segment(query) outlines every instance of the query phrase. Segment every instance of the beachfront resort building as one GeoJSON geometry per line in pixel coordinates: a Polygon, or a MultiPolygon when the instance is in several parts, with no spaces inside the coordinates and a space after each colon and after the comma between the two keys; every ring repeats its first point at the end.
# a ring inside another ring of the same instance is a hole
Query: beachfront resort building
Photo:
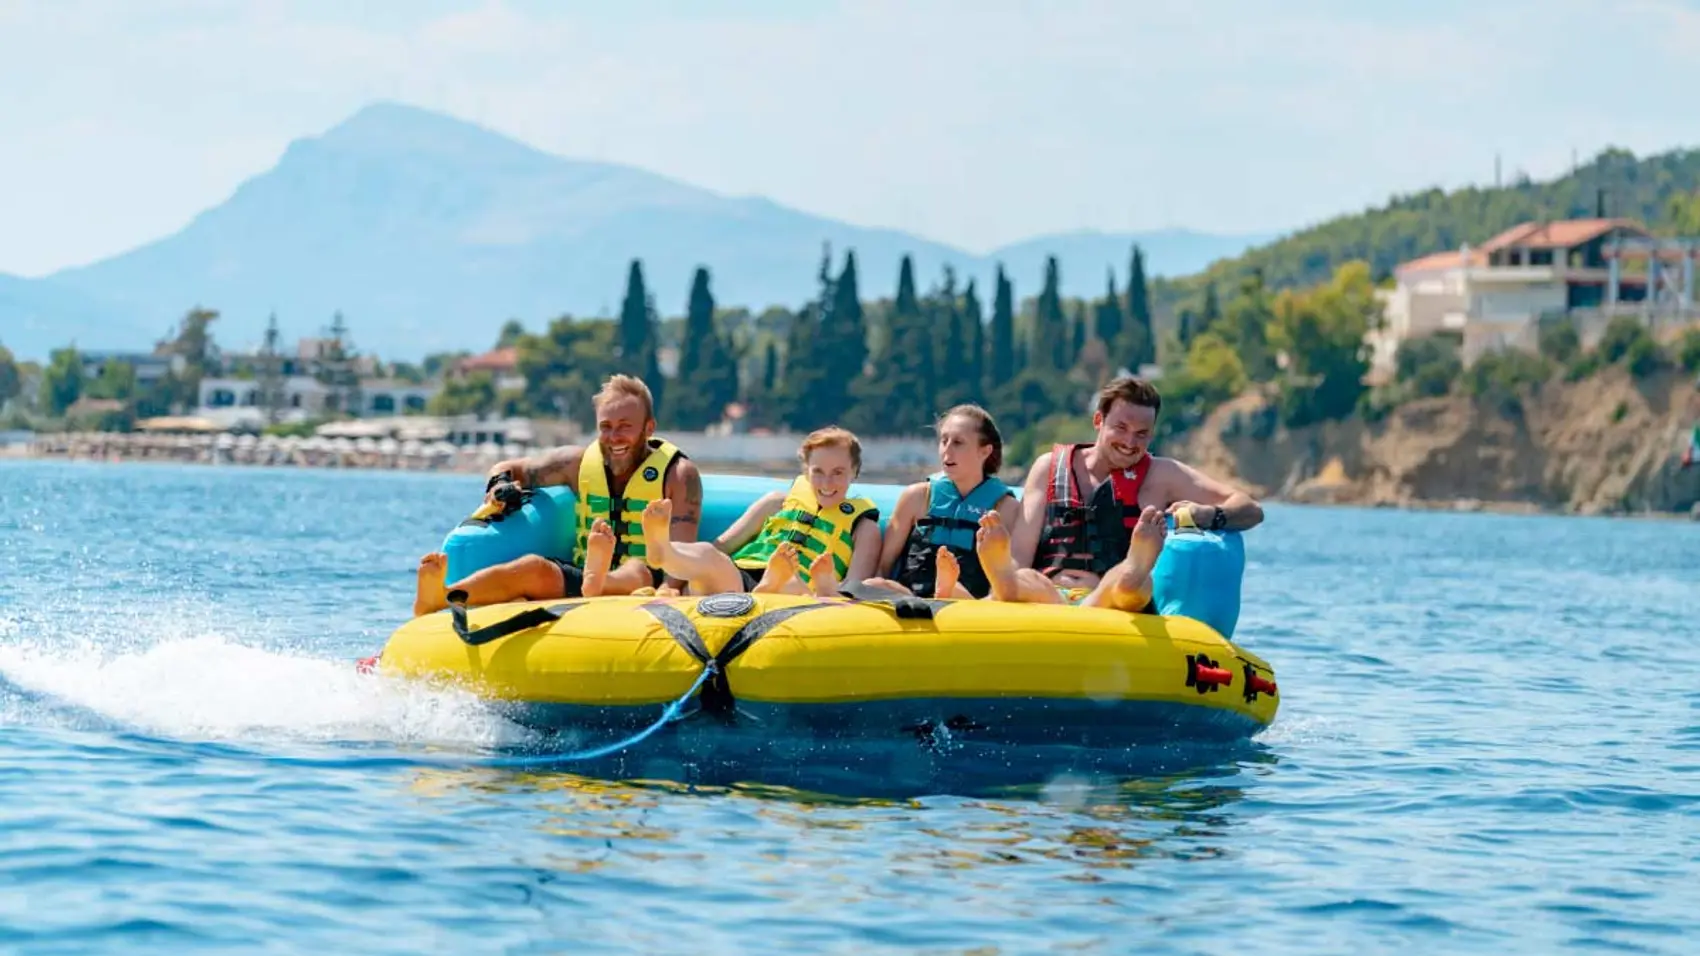
{"type": "MultiPolygon", "coordinates": [[[[279,379],[279,418],[283,421],[297,421],[338,412],[348,412],[360,417],[422,414],[440,387],[437,383],[414,383],[391,379],[361,380],[355,390],[336,389],[312,376],[290,375],[279,379]]],[[[264,384],[259,378],[205,378],[201,383],[198,403],[202,414],[229,424],[250,420],[263,424],[265,416],[264,384]]]]}
{"type": "Polygon", "coordinates": [[[1465,365],[1488,352],[1507,348],[1536,349],[1541,322],[1574,322],[1585,347],[1597,341],[1612,317],[1628,314],[1644,320],[1662,338],[1700,320],[1695,298],[1700,239],[1656,238],[1638,223],[1623,219],[1595,218],[1528,222],[1504,231],[1478,247],[1439,252],[1401,264],[1395,271],[1393,288],[1382,292],[1385,327],[1371,336],[1376,373],[1390,374],[1399,343],[1446,331],[1458,335],[1465,365]]]}

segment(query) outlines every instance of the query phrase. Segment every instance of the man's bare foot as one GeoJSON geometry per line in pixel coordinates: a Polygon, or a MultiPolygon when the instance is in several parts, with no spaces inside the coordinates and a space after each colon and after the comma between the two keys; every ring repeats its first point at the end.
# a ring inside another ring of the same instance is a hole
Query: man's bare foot
{"type": "Polygon", "coordinates": [[[788,542],[783,542],[777,546],[766,567],[760,580],[751,590],[751,593],[782,593],[797,575],[799,567],[795,546],[788,542]]]}
{"type": "Polygon", "coordinates": [[[425,554],[418,563],[416,593],[413,612],[416,617],[434,613],[447,608],[446,579],[446,554],[439,552],[425,554]]]}
{"type": "Polygon", "coordinates": [[[960,564],[954,553],[948,547],[940,546],[936,552],[936,568],[934,594],[934,598],[949,598],[953,597],[960,574],[960,564]]]}
{"type": "Polygon", "coordinates": [[[1112,600],[1113,605],[1131,608],[1144,605],[1150,598],[1151,581],[1150,574],[1162,550],[1167,535],[1167,514],[1153,507],[1147,507],[1142,512],[1132,533],[1126,557],[1119,572],[1105,577],[1117,595],[1112,600]]]}
{"type": "Polygon", "coordinates": [[[581,589],[584,597],[600,597],[604,591],[616,542],[615,535],[605,519],[597,518],[587,536],[586,553],[582,570],[583,575],[581,589]]]}
{"type": "Polygon", "coordinates": [[[999,514],[995,511],[988,511],[981,517],[979,529],[976,533],[976,553],[989,580],[992,599],[1003,601],[1013,601],[1018,599],[1019,589],[1016,566],[1011,553],[1010,533],[1003,525],[999,514]]]}
{"type": "Polygon", "coordinates": [[[1142,512],[1132,533],[1126,558],[1131,569],[1142,575],[1148,575],[1153,568],[1164,545],[1167,532],[1166,513],[1154,507],[1147,507],[1142,512]]]}
{"type": "Polygon", "coordinates": [[[815,558],[809,565],[809,583],[812,593],[817,597],[836,597],[840,582],[838,577],[834,560],[830,553],[823,553],[815,558]]]}
{"type": "Polygon", "coordinates": [[[641,522],[645,547],[645,562],[652,568],[665,569],[673,554],[671,546],[671,532],[672,504],[669,498],[662,498],[647,505],[642,513],[641,522]]]}

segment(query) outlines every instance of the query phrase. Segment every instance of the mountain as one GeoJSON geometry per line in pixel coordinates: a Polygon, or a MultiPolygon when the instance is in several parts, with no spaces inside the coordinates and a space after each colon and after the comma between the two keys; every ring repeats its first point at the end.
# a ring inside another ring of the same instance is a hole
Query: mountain
{"type": "Polygon", "coordinates": [[[21,359],[44,360],[52,350],[73,343],[86,348],[105,348],[110,341],[120,347],[146,347],[169,330],[169,323],[153,328],[131,318],[125,309],[89,296],[49,279],[28,279],[0,273],[0,343],[21,359]]]}
{"type": "MultiPolygon", "coordinates": [[[[504,319],[518,318],[533,329],[557,315],[612,314],[621,299],[628,262],[639,257],[662,314],[682,313],[694,267],[709,266],[717,301],[732,306],[798,305],[814,295],[823,242],[836,256],[854,247],[868,299],[891,294],[902,254],[911,254],[924,283],[949,264],[988,285],[996,261],[895,230],[858,227],[791,209],[761,198],[724,196],[639,169],[559,158],[467,122],[405,105],[369,106],[321,136],[294,141],[273,168],[242,183],[226,201],[196,216],[181,231],[113,258],[23,283],[0,301],[0,341],[33,358],[71,338],[113,347],[147,347],[197,302],[222,312],[215,334],[227,348],[251,347],[274,311],[287,338],[317,334],[340,309],[359,348],[391,358],[414,358],[434,350],[486,347],[504,319]],[[23,337],[11,331],[25,315],[35,317],[23,337]]],[[[1124,272],[1130,244],[1141,237],[1077,234],[1008,247],[1018,294],[1037,292],[1045,247],[1074,248],[1095,264],[1076,269],[1065,259],[1068,289],[1095,295],[1103,288],[1102,258],[1124,272]]],[[[1173,261],[1200,264],[1214,240],[1234,252],[1253,241],[1177,234],[1173,261]]],[[[1159,238],[1147,252],[1153,263],[1172,256],[1159,238]]]]}

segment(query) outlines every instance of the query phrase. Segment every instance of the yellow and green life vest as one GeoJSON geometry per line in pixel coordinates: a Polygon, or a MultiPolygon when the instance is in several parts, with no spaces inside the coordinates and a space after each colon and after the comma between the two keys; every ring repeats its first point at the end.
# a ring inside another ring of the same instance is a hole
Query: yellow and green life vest
{"type": "Polygon", "coordinates": [[[738,567],[753,570],[765,568],[780,542],[789,541],[796,547],[799,557],[799,577],[806,583],[810,582],[809,564],[822,553],[831,553],[840,580],[847,573],[853,550],[853,530],[865,514],[879,520],[875,504],[865,497],[848,499],[831,508],[821,509],[811,484],[806,476],[800,476],[789,489],[778,512],[766,519],[756,538],[734,552],[731,559],[738,567]]]}
{"type": "Polygon", "coordinates": [[[589,443],[582,457],[578,478],[573,563],[582,565],[586,552],[589,531],[597,518],[606,519],[617,537],[613,565],[617,567],[627,557],[643,558],[646,554],[641,525],[641,514],[648,504],[665,496],[664,485],[669,466],[675,458],[685,457],[677,447],[663,439],[652,438],[647,441],[650,452],[629,479],[621,497],[611,494],[611,476],[603,458],[599,442],[589,443]]]}

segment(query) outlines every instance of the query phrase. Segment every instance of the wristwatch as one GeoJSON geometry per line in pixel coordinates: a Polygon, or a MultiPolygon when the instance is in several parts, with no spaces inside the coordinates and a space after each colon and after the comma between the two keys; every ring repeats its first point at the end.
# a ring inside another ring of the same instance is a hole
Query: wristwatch
{"type": "Polygon", "coordinates": [[[1227,522],[1227,517],[1225,511],[1220,505],[1212,506],[1213,510],[1213,516],[1209,526],[1211,531],[1219,531],[1224,529],[1227,522]]]}

